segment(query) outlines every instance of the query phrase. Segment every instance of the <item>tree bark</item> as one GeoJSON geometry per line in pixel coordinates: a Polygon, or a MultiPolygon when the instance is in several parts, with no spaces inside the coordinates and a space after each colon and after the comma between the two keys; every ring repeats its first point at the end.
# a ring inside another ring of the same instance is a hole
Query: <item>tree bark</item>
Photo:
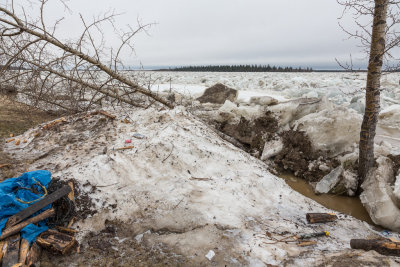
{"type": "Polygon", "coordinates": [[[359,153],[358,182],[358,189],[365,179],[368,172],[374,163],[374,139],[376,132],[376,128],[380,106],[380,85],[381,73],[383,62],[383,56],[385,52],[386,25],[388,2],[388,0],[375,0],[374,18],[373,20],[371,44],[368,69],[366,91],[366,100],[365,111],[361,128],[360,136],[359,153]]]}

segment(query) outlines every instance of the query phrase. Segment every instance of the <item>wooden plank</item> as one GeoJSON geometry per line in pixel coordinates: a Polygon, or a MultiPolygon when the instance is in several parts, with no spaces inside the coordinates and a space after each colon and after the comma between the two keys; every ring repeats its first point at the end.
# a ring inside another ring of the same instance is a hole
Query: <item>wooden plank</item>
{"type": "Polygon", "coordinates": [[[20,245],[19,258],[18,262],[24,265],[25,265],[26,260],[29,250],[30,246],[29,245],[29,241],[25,239],[22,239],[20,245]]]}
{"type": "Polygon", "coordinates": [[[18,232],[18,234],[11,236],[6,240],[7,244],[7,249],[5,253],[3,258],[2,267],[12,267],[17,264],[18,264],[19,255],[20,241],[20,235],[18,232]]]}
{"type": "Polygon", "coordinates": [[[33,214],[38,211],[66,195],[67,195],[71,192],[71,188],[69,185],[65,185],[60,189],[48,195],[41,200],[38,201],[33,204],[27,208],[10,217],[7,222],[7,226],[12,226],[17,224],[27,218],[33,214]]]}
{"type": "Polygon", "coordinates": [[[26,266],[30,267],[31,266],[38,262],[40,258],[41,252],[41,248],[35,243],[34,242],[30,249],[28,255],[26,262],[26,266]]]}
{"type": "Polygon", "coordinates": [[[6,242],[4,241],[0,241],[0,264],[2,261],[2,259],[4,255],[5,249],[3,251],[4,246],[5,248],[6,242]]]}
{"type": "Polygon", "coordinates": [[[40,214],[14,226],[8,227],[4,230],[3,231],[0,237],[0,240],[4,240],[4,239],[13,235],[17,233],[23,228],[29,224],[32,223],[36,223],[50,217],[54,215],[55,213],[54,209],[49,209],[40,214]]]}

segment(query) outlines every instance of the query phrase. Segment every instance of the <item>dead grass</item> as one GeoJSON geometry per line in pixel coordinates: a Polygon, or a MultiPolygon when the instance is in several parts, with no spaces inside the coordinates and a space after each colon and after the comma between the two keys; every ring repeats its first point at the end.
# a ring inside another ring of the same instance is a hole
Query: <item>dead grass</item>
{"type": "Polygon", "coordinates": [[[0,96],[0,138],[9,137],[11,134],[18,135],[24,132],[30,128],[46,121],[52,120],[56,118],[56,116],[48,113],[28,106],[17,102],[5,96],[0,96]]]}

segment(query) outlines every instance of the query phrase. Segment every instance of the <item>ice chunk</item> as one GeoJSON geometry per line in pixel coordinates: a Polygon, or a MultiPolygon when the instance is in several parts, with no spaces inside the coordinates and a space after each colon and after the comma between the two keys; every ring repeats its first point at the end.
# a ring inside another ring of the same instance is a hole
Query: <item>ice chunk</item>
{"type": "Polygon", "coordinates": [[[342,166],[339,166],[333,170],[327,175],[322,178],[317,184],[315,190],[316,193],[319,194],[326,193],[330,193],[340,181],[340,177],[343,171],[343,170],[342,166]]]}
{"type": "Polygon", "coordinates": [[[283,143],[281,139],[277,139],[279,140],[273,140],[265,143],[263,151],[261,158],[263,161],[275,156],[281,152],[283,148],[283,143]]]}
{"type": "Polygon", "coordinates": [[[392,161],[385,157],[382,156],[377,159],[378,167],[371,170],[368,174],[366,179],[362,185],[363,193],[359,196],[364,206],[367,210],[373,222],[389,229],[396,231],[400,231],[400,210],[395,201],[395,195],[390,185],[394,179],[392,161]]]}
{"type": "Polygon", "coordinates": [[[343,152],[347,152],[352,148],[354,144],[359,142],[359,133],[361,125],[362,116],[354,111],[353,110],[349,110],[343,107],[337,107],[333,109],[326,109],[316,113],[308,114],[294,123],[296,130],[305,131],[312,141],[313,147],[316,149],[325,151],[332,156],[339,154],[343,152]]]}

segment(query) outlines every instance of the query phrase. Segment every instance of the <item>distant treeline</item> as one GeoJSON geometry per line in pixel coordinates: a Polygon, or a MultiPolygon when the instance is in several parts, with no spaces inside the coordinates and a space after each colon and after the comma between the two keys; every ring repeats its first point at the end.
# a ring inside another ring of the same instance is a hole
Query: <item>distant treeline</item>
{"type": "Polygon", "coordinates": [[[165,69],[161,69],[158,71],[174,71],[197,72],[310,72],[314,70],[311,68],[304,68],[300,67],[296,68],[290,67],[279,67],[267,65],[210,65],[206,66],[187,66],[165,69]]]}

